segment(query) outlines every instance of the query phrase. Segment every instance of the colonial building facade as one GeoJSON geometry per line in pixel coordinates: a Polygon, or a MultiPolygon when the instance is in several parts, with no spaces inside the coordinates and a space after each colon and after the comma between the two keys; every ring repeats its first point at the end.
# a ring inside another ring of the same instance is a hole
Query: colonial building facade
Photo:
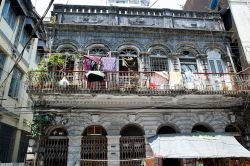
{"type": "MultiPolygon", "coordinates": [[[[235,73],[234,63],[228,38],[231,34],[225,31],[221,17],[218,13],[192,12],[166,9],[132,8],[101,6],[85,6],[61,5],[55,5],[52,14],[52,21],[46,24],[51,53],[48,58],[55,57],[63,59],[63,63],[49,61],[45,70],[34,71],[30,78],[28,90],[35,104],[35,115],[42,119],[42,137],[40,137],[40,147],[38,154],[37,163],[45,165],[80,165],[139,166],[144,158],[150,158],[154,153],[148,143],[147,138],[159,134],[189,134],[196,131],[217,133],[236,132],[239,139],[243,144],[242,130],[244,123],[242,112],[245,108],[245,91],[248,87],[247,76],[235,73]]],[[[172,161],[160,161],[162,165],[178,162],[172,161]]]]}

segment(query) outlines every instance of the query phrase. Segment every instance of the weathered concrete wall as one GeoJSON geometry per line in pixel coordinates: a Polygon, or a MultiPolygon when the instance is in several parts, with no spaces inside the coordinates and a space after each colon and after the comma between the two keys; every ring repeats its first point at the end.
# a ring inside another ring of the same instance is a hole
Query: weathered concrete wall
{"type": "Polygon", "coordinates": [[[71,24],[94,25],[105,25],[120,26],[151,27],[170,28],[193,29],[212,30],[223,31],[224,29],[222,20],[219,13],[211,13],[193,12],[177,10],[163,9],[136,8],[109,7],[105,6],[82,6],[64,5],[60,5],[56,4],[52,13],[53,16],[56,16],[56,20],[58,23],[71,24]]]}
{"type": "MultiPolygon", "coordinates": [[[[135,124],[141,127],[145,132],[146,136],[151,136],[156,134],[158,129],[163,125],[167,125],[171,126],[180,133],[191,133],[192,127],[196,124],[203,124],[212,130],[216,132],[224,132],[225,128],[227,125],[235,122],[234,114],[235,110],[225,109],[211,109],[213,110],[205,109],[131,109],[133,110],[123,109],[106,111],[101,109],[76,109],[72,108],[72,109],[61,110],[57,109],[49,109],[45,110],[49,113],[52,112],[57,112],[57,122],[59,126],[63,124],[59,124],[66,121],[68,122],[62,125],[68,130],[69,136],[81,136],[83,132],[88,126],[95,125],[100,125],[104,127],[107,132],[108,136],[119,136],[121,130],[125,125],[130,124],[135,124]]],[[[40,111],[45,111],[43,110],[37,110],[40,111]]]]}

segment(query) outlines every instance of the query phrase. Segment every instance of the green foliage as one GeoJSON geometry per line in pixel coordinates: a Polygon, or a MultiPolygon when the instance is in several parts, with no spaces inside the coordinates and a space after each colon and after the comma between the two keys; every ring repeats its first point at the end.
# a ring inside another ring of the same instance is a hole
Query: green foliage
{"type": "Polygon", "coordinates": [[[46,115],[37,115],[36,117],[35,115],[33,121],[30,121],[26,122],[27,126],[31,128],[31,134],[32,138],[37,138],[42,135],[41,125],[42,126],[44,124],[48,124],[49,122],[49,117],[46,115]]]}
{"type": "Polygon", "coordinates": [[[66,61],[62,58],[62,54],[58,53],[55,54],[51,55],[50,55],[48,59],[49,59],[49,63],[53,66],[60,66],[64,64],[65,62],[66,61]]]}
{"type": "Polygon", "coordinates": [[[45,60],[46,59],[42,59],[38,65],[37,64],[37,69],[35,70],[39,71],[42,71],[47,70],[47,64],[45,60]]]}
{"type": "Polygon", "coordinates": [[[39,138],[37,137],[41,136],[41,132],[40,131],[41,125],[38,123],[33,122],[35,121],[30,122],[32,121],[28,121],[27,123],[26,121],[27,126],[31,128],[31,134],[32,138],[39,138]]]}

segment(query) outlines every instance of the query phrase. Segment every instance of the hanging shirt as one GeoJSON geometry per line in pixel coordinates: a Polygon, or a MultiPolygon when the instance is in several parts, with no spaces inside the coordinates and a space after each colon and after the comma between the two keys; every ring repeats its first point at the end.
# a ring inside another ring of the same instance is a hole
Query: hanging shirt
{"type": "Polygon", "coordinates": [[[101,60],[102,68],[101,66],[102,71],[115,71],[116,63],[116,58],[114,57],[102,57],[101,60]]]}

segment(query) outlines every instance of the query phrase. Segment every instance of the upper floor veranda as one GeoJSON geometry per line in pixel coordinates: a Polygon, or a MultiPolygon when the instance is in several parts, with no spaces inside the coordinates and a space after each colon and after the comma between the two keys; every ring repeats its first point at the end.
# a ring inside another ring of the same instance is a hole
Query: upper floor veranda
{"type": "Polygon", "coordinates": [[[72,5],[55,4],[52,13],[52,18],[51,23],[66,24],[94,25],[115,26],[124,26],[147,27],[169,28],[172,29],[194,29],[198,30],[219,31],[225,31],[223,21],[219,13],[211,12],[212,13],[204,12],[198,12],[178,10],[164,9],[159,9],[135,7],[102,6],[94,6],[72,5]]]}
{"type": "Polygon", "coordinates": [[[100,47],[93,47],[86,53],[73,53],[68,51],[60,53],[51,53],[48,58],[41,63],[36,71],[32,71],[29,76],[28,93],[33,94],[100,94],[125,95],[129,94],[150,95],[171,95],[200,94],[204,95],[217,94],[223,95],[228,94],[236,95],[242,92],[250,90],[249,76],[241,72],[237,73],[234,68],[234,64],[230,56],[225,55],[217,49],[208,49],[206,54],[198,54],[191,50],[185,49],[177,53],[168,52],[162,48],[158,47],[150,49],[148,53],[140,53],[134,48],[123,48],[118,52],[112,52],[104,49],[100,47]]]}

